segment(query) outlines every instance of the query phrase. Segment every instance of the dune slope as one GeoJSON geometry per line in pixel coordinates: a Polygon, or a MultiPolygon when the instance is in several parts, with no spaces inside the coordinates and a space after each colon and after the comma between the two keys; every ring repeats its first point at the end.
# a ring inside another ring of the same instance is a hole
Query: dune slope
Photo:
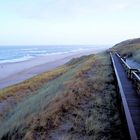
{"type": "Polygon", "coordinates": [[[13,86],[0,91],[1,102],[9,99],[7,98],[12,98],[14,103],[10,107],[5,109],[4,114],[2,112],[0,123],[1,123],[0,130],[0,138],[3,139],[58,139],[78,139],[76,138],[85,139],[123,139],[122,123],[117,104],[117,96],[114,77],[108,54],[104,53],[101,54],[85,56],[80,58],[74,59],[68,63],[63,66],[56,69],[52,71],[44,73],[26,81],[24,83],[13,86]]]}
{"type": "Polygon", "coordinates": [[[113,49],[118,51],[121,55],[129,57],[136,61],[140,63],[140,38],[135,38],[137,39],[132,39],[124,41],[115,45],[113,48],[113,49]]]}

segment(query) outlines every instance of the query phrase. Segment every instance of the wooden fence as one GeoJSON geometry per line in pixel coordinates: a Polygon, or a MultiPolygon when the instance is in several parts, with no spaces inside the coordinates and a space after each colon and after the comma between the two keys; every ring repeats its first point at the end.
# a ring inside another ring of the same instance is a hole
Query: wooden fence
{"type": "MultiPolygon", "coordinates": [[[[129,134],[130,140],[136,140],[138,139],[136,133],[132,119],[128,106],[124,92],[122,86],[119,76],[117,69],[115,65],[114,59],[113,58],[112,53],[110,53],[111,59],[112,64],[113,66],[117,81],[119,91],[120,95],[119,93],[120,103],[121,107],[123,116],[124,116],[124,121],[125,119],[127,129],[129,134]]],[[[130,67],[126,64],[124,60],[117,54],[117,55],[120,59],[121,60],[123,65],[124,65],[125,71],[126,71],[128,75],[128,77],[131,72],[129,72],[130,67]]]]}
{"type": "Polygon", "coordinates": [[[132,80],[134,84],[133,84],[138,94],[140,95],[140,70],[138,69],[134,69],[129,66],[124,60],[125,59],[121,58],[119,54],[117,52],[116,54],[120,60],[127,74],[128,78],[132,80]]]}

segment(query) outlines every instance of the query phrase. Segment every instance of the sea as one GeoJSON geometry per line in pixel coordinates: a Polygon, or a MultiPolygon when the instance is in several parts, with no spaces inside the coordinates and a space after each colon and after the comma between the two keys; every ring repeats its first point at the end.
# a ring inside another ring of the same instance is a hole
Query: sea
{"type": "Polygon", "coordinates": [[[104,46],[88,45],[55,45],[57,46],[52,45],[50,46],[0,46],[0,63],[11,63],[25,61],[31,59],[35,57],[42,56],[48,56],[54,54],[63,54],[67,53],[78,52],[94,50],[103,49],[107,47],[108,46],[104,46]]]}

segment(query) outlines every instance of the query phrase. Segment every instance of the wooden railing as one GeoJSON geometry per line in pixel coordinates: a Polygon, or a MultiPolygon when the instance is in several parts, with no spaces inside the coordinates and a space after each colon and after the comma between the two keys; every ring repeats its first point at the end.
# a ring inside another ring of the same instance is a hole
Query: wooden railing
{"type": "MultiPolygon", "coordinates": [[[[112,64],[114,69],[117,81],[119,91],[121,108],[122,108],[122,112],[126,122],[129,135],[130,139],[132,140],[136,140],[138,139],[136,133],[132,119],[128,106],[125,96],[122,86],[119,75],[118,74],[117,68],[116,67],[115,62],[113,58],[112,53],[110,53],[111,59],[112,64]]],[[[126,70],[130,67],[126,65],[125,68],[126,70]]]]}
{"type": "Polygon", "coordinates": [[[116,54],[120,60],[122,65],[123,65],[124,68],[127,74],[128,78],[132,80],[134,84],[133,84],[138,94],[140,95],[140,70],[138,69],[134,69],[129,66],[123,59],[123,57],[122,59],[118,53],[116,53],[116,54]]]}

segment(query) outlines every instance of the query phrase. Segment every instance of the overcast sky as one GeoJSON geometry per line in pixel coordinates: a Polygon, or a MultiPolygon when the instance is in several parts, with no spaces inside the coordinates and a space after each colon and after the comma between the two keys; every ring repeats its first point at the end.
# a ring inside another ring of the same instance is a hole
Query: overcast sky
{"type": "Polygon", "coordinates": [[[60,44],[114,44],[126,39],[140,37],[140,0],[0,0],[0,45],[37,45],[60,44]]]}

